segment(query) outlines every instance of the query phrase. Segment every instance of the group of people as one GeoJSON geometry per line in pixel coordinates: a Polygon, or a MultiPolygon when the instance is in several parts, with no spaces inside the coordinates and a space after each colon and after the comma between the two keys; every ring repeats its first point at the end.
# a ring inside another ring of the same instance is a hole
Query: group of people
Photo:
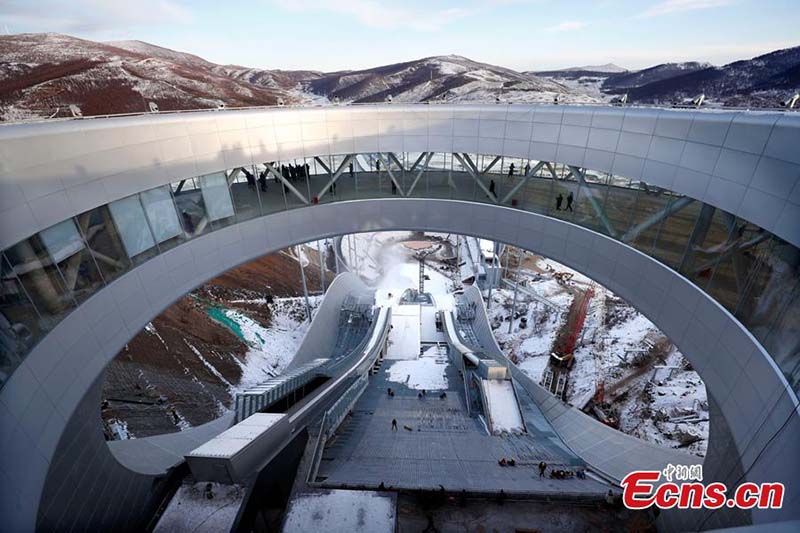
{"type": "MultiPolygon", "coordinates": [[[[566,211],[573,211],[573,205],[574,197],[572,192],[570,192],[566,199],[566,206],[563,210],[566,211]]],[[[564,199],[563,195],[560,192],[556,199],[556,210],[562,210],[562,203],[563,205],[564,199]]]]}
{"type": "MultiPolygon", "coordinates": [[[[274,162],[265,163],[265,169],[259,173],[257,177],[251,172],[244,167],[241,169],[245,176],[249,188],[255,190],[257,185],[262,192],[267,192],[267,181],[270,171],[270,167],[275,169],[276,163],[274,162]]],[[[283,178],[287,181],[291,182],[308,178],[310,174],[310,168],[308,163],[294,165],[290,163],[288,165],[281,164],[278,170],[283,178]]],[[[279,178],[275,175],[275,182],[279,178]]],[[[285,184],[284,190],[288,189],[285,184]]]]}

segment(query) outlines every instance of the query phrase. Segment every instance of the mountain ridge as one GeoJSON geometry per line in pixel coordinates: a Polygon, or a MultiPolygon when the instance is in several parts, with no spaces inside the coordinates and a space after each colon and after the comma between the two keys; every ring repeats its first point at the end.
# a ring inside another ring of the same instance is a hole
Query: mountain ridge
{"type": "Polygon", "coordinates": [[[494,102],[601,103],[626,92],[631,103],[673,104],[704,92],[712,106],[773,107],[800,88],[800,46],[771,52],[751,59],[740,60],[719,67],[700,62],[666,63],[631,72],[611,63],[549,71],[521,71],[477,61],[455,54],[435,56],[363,69],[335,71],[265,69],[236,65],[219,65],[201,57],[138,40],[98,42],[56,33],[0,35],[0,121],[67,115],[70,104],[78,105],[85,116],[149,111],[148,102],[155,102],[162,111],[172,110],[274,105],[282,102],[295,105],[341,102],[494,102]]]}

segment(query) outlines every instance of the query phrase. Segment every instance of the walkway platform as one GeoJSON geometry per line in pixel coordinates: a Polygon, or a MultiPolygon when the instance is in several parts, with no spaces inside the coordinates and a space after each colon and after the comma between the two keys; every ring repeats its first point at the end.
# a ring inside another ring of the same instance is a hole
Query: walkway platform
{"type": "Polygon", "coordinates": [[[502,490],[506,495],[529,496],[544,495],[601,498],[611,486],[594,478],[559,480],[539,477],[537,464],[544,460],[550,468],[575,468],[584,464],[558,438],[532,400],[526,396],[520,397],[521,411],[529,432],[519,435],[489,436],[483,418],[467,412],[462,378],[448,357],[440,360],[447,383],[445,389],[426,392],[425,398],[418,398],[421,391],[388,379],[393,361],[386,360],[379,372],[371,378],[369,386],[325,449],[314,486],[331,488],[378,489],[380,485],[397,490],[440,490],[488,494],[497,494],[502,490]],[[503,457],[515,459],[517,466],[504,468],[497,463],[503,457]],[[398,430],[392,431],[392,419],[397,419],[398,430]],[[390,386],[395,392],[394,397],[388,397],[387,390],[390,386]]]}

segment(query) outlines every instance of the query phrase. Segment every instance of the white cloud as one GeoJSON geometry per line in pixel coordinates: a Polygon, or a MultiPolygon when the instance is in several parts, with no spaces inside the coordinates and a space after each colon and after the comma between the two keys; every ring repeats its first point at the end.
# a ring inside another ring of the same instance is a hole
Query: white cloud
{"type": "Polygon", "coordinates": [[[3,0],[0,15],[0,22],[11,32],[31,31],[35,32],[90,33],[100,33],[142,25],[152,26],[156,24],[184,24],[192,21],[192,14],[187,8],[170,0],[137,0],[133,2],[114,0],[71,0],[67,2],[56,0],[3,0]]]}
{"type": "Polygon", "coordinates": [[[573,31],[584,28],[588,25],[586,22],[578,21],[564,21],[556,25],[545,28],[544,31],[552,33],[559,32],[573,31]]]}
{"type": "Polygon", "coordinates": [[[675,13],[705,9],[722,7],[734,3],[734,0],[666,0],[650,7],[636,16],[638,18],[650,18],[675,13]]]}
{"type": "Polygon", "coordinates": [[[450,23],[462,18],[472,15],[475,11],[463,8],[452,8],[436,10],[431,9],[426,5],[416,5],[380,0],[341,0],[334,2],[330,2],[323,0],[275,0],[276,4],[287,10],[299,12],[309,12],[316,13],[324,11],[350,15],[364,26],[381,29],[403,29],[419,31],[435,31],[450,23]]]}

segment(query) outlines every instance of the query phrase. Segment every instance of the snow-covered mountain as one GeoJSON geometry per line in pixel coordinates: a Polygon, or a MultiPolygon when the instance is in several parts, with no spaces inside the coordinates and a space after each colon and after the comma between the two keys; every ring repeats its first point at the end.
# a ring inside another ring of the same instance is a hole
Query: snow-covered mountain
{"type": "Polygon", "coordinates": [[[462,56],[451,55],[430,57],[418,60],[356,71],[347,71],[325,74],[307,83],[308,91],[334,99],[356,102],[378,102],[390,99],[399,102],[445,101],[450,102],[473,101],[544,102],[552,102],[556,94],[563,102],[592,102],[595,98],[556,82],[525,73],[521,73],[507,68],[476,62],[462,56]]]}
{"type": "Polygon", "coordinates": [[[719,67],[699,62],[665,63],[637,71],[610,72],[598,67],[587,67],[554,71],[542,71],[529,73],[563,84],[601,99],[608,99],[627,92],[629,102],[671,105],[704,93],[709,105],[751,107],[774,107],[800,89],[800,46],[787,49],[780,50],[751,59],[738,61],[719,67]]]}
{"type": "Polygon", "coordinates": [[[630,102],[671,104],[704,92],[712,105],[772,107],[800,88],[800,46],[719,67],[701,63],[668,63],[637,71],[627,71],[613,64],[578,67],[548,72],[520,72],[454,55],[432,57],[362,70],[333,72],[270,70],[234,65],[218,65],[197,56],[138,41],[96,42],[58,34],[20,34],[0,36],[0,120],[69,115],[68,106],[76,103],[85,115],[109,114],[147,111],[149,102],[154,102],[163,110],[271,105],[278,103],[303,104],[331,100],[346,102],[378,102],[390,99],[397,102],[463,101],[552,102],[556,96],[562,104],[606,101],[620,93],[628,93],[630,102]]]}
{"type": "Polygon", "coordinates": [[[617,89],[626,89],[640,87],[652,83],[697,71],[713,67],[710,63],[690,62],[684,62],[682,63],[665,63],[637,71],[627,72],[608,77],[603,85],[603,89],[610,92],[617,89]]]}
{"type": "Polygon", "coordinates": [[[155,102],[161,110],[212,108],[222,103],[231,106],[274,105],[280,97],[289,102],[303,101],[295,92],[296,81],[277,76],[273,84],[256,84],[230,74],[243,67],[221,67],[190,54],[179,52],[137,41],[100,43],[58,34],[20,34],[0,37],[0,119],[8,120],[51,115],[66,116],[69,104],[77,104],[85,115],[91,115],[147,111],[149,101],[155,102]]]}
{"type": "MultiPolygon", "coordinates": [[[[704,65],[700,68],[682,72],[678,71],[674,75],[640,84],[625,89],[632,101],[655,103],[673,102],[692,97],[702,93],[713,103],[752,107],[773,107],[793,93],[800,91],[800,46],[773,52],[747,60],[741,60],[719,67],[704,65]]],[[[608,81],[614,82],[613,78],[608,81]]]]}

